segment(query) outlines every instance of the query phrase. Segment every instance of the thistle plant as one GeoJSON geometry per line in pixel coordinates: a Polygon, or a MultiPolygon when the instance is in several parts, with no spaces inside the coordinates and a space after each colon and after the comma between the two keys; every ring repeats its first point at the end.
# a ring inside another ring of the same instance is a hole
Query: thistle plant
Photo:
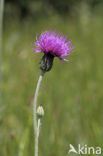
{"type": "Polygon", "coordinates": [[[42,32],[39,38],[39,40],[36,36],[36,41],[34,42],[35,48],[33,48],[33,51],[36,53],[42,53],[44,54],[40,62],[40,66],[41,72],[37,85],[34,98],[34,103],[33,107],[34,113],[33,111],[34,117],[34,126],[35,144],[35,151],[34,156],[38,156],[38,142],[40,127],[41,118],[42,117],[39,117],[44,115],[43,107],[41,106],[40,105],[37,110],[37,106],[37,100],[40,87],[41,82],[43,77],[46,72],[50,71],[53,65],[53,61],[55,57],[57,57],[64,62],[69,60],[65,59],[70,53],[73,48],[72,42],[71,40],[67,41],[67,38],[63,35],[54,31],[44,31],[46,32],[42,32]],[[39,114],[41,113],[42,115],[39,114]],[[38,116],[38,121],[37,119],[38,116]]]}

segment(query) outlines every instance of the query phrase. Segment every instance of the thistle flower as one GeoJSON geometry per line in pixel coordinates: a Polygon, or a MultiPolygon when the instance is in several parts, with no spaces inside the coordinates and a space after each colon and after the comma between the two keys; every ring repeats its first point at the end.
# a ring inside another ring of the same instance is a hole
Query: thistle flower
{"type": "Polygon", "coordinates": [[[34,43],[36,48],[33,48],[34,52],[37,53],[42,53],[43,51],[44,55],[41,60],[40,65],[41,70],[45,72],[45,71],[49,71],[52,67],[53,62],[54,58],[54,57],[58,57],[59,59],[65,61],[69,61],[64,58],[68,56],[66,55],[70,55],[71,50],[73,49],[73,44],[72,46],[71,40],[67,41],[67,38],[59,33],[57,33],[54,31],[45,31],[43,32],[42,32],[39,38],[39,40],[36,36],[36,41],[34,43]]]}
{"type": "Polygon", "coordinates": [[[73,48],[71,41],[72,40],[67,41],[67,38],[59,33],[57,33],[54,31],[44,31],[46,32],[42,32],[39,38],[39,40],[36,36],[36,41],[34,43],[36,48],[33,48],[34,52],[37,53],[41,53],[43,52],[44,54],[40,62],[40,68],[42,71],[38,81],[35,93],[34,100],[34,118],[34,126],[35,144],[35,156],[38,156],[38,142],[40,126],[40,122],[41,118],[44,114],[44,111],[42,106],[41,105],[36,109],[38,95],[40,87],[40,86],[44,73],[48,71],[52,68],[54,57],[58,57],[61,60],[66,61],[68,61],[64,58],[68,56],[73,48]],[[38,123],[36,119],[38,115],[38,123]]]}

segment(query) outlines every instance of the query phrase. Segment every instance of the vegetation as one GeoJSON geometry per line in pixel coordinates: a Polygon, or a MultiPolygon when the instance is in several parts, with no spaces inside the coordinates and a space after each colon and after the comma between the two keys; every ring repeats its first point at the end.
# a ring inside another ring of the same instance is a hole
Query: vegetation
{"type": "MultiPolygon", "coordinates": [[[[7,20],[4,24],[3,65],[3,81],[2,85],[3,93],[3,102],[0,109],[0,156],[33,156],[34,149],[33,122],[33,109],[32,105],[36,84],[40,73],[39,64],[42,54],[34,54],[32,51],[32,45],[36,35],[42,31],[50,29],[57,30],[64,33],[70,40],[71,38],[75,47],[74,52],[69,56],[70,62],[66,63],[63,63],[56,58],[52,69],[50,72],[45,74],[41,88],[38,103],[43,105],[45,112],[42,122],[40,137],[39,156],[68,156],[69,144],[73,144],[76,148],[78,144],[88,144],[88,146],[99,146],[103,149],[103,99],[103,60],[103,20],[102,16],[96,14],[92,15],[89,11],[85,12],[85,9],[81,9],[80,16],[75,19],[71,19],[70,17],[64,18],[57,14],[34,21],[28,18],[20,23],[18,19],[14,19],[11,21],[7,20]]],[[[70,155],[73,156],[72,152],[70,155]]]]}

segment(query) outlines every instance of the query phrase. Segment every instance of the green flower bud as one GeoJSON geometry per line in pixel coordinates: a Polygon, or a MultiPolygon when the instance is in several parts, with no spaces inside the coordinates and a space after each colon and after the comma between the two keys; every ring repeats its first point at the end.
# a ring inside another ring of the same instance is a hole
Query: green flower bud
{"type": "Polygon", "coordinates": [[[44,115],[44,110],[42,106],[43,105],[39,105],[37,109],[37,114],[38,118],[42,118],[44,115]]]}

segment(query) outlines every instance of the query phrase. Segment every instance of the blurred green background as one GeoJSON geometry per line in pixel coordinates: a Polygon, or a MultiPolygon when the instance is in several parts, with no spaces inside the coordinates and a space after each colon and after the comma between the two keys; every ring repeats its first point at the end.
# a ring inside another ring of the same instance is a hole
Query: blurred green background
{"type": "Polygon", "coordinates": [[[69,144],[75,145],[76,149],[78,144],[92,146],[94,147],[99,146],[103,149],[103,1],[101,0],[50,0],[5,0],[4,8],[3,31],[3,40],[2,63],[2,101],[0,104],[0,156],[33,156],[34,150],[33,116],[33,98],[38,78],[40,74],[39,64],[42,54],[34,54],[32,51],[32,44],[35,39],[36,34],[40,34],[42,31],[49,30],[56,30],[61,32],[71,39],[75,48],[70,56],[67,57],[72,61],[66,63],[62,63],[59,59],[55,58],[52,70],[44,76],[38,100],[38,104],[42,104],[45,111],[45,115],[42,121],[41,131],[39,141],[39,156],[74,156],[74,153],[68,154],[69,144]]]}

